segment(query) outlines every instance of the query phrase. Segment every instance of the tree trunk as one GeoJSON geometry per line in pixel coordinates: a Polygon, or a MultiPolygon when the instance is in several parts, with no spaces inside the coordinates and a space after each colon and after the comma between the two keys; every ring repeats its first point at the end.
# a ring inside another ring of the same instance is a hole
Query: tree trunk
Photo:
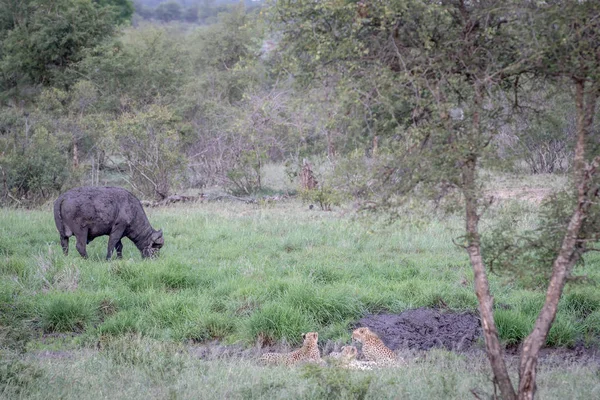
{"type": "Polygon", "coordinates": [[[516,400],[516,395],[509,376],[503,356],[503,352],[498,337],[493,314],[493,298],[490,293],[488,280],[481,252],[478,228],[479,216],[477,210],[477,200],[475,175],[477,160],[474,156],[463,165],[462,177],[463,181],[463,192],[465,199],[467,243],[467,250],[473,270],[475,289],[479,304],[480,317],[486,346],[486,350],[493,372],[495,380],[498,384],[503,400],[516,400]]]}
{"type": "Polygon", "coordinates": [[[336,154],[335,147],[332,140],[330,131],[326,129],[327,148],[327,152],[329,160],[333,160],[336,154]]]}
{"type": "Polygon", "coordinates": [[[78,168],[79,164],[78,152],[78,148],[77,141],[75,137],[73,137],[72,144],[72,150],[73,154],[72,159],[73,168],[76,169],[78,168]]]}
{"type": "MultiPolygon", "coordinates": [[[[503,353],[493,315],[493,298],[490,293],[489,284],[481,251],[481,244],[478,226],[480,217],[478,213],[478,194],[476,176],[478,157],[474,152],[466,155],[462,170],[462,186],[465,204],[465,212],[467,245],[466,249],[469,256],[474,275],[474,284],[479,306],[480,315],[486,347],[486,352],[491,364],[495,382],[498,384],[503,400],[516,400],[516,394],[513,386],[504,360],[503,353]]],[[[481,134],[480,111],[482,104],[482,88],[477,81],[474,85],[474,106],[471,136],[472,145],[477,146],[477,138],[481,134]]]]}
{"type": "Polygon", "coordinates": [[[375,135],[373,138],[372,145],[372,157],[374,158],[376,157],[378,152],[378,148],[379,136],[375,135]]]}
{"type": "Polygon", "coordinates": [[[577,139],[574,158],[574,170],[577,193],[577,205],[572,215],[559,252],[553,264],[553,271],[547,291],[545,303],[537,319],[532,332],[524,342],[520,363],[519,373],[520,377],[519,390],[519,399],[526,400],[533,400],[536,389],[536,372],[539,351],[543,346],[556,315],[559,301],[567,279],[573,267],[580,257],[583,249],[582,245],[578,238],[595,193],[591,193],[590,180],[598,166],[597,158],[588,168],[585,158],[586,139],[589,134],[593,119],[598,93],[597,88],[592,87],[588,94],[587,105],[585,97],[585,81],[576,79],[577,139]]]}
{"type": "Polygon", "coordinates": [[[319,182],[315,178],[309,162],[304,158],[301,173],[301,186],[303,190],[312,190],[317,188],[319,182]]]}

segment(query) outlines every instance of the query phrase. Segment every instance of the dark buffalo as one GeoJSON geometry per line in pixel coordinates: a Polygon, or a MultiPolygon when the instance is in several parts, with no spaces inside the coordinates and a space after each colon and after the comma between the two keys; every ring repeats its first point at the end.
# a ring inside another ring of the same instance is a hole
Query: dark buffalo
{"type": "Polygon", "coordinates": [[[116,249],[118,258],[122,257],[122,238],[127,237],[135,244],[144,258],[156,255],[164,243],[162,230],[155,231],[151,226],[140,202],[133,194],[121,188],[113,187],[80,187],[65,192],[54,202],[54,216],[64,254],[68,254],[69,237],[75,235],[77,241],[76,248],[82,257],[87,258],[86,245],[98,236],[109,235],[107,259],[111,258],[113,249],[116,249]]]}

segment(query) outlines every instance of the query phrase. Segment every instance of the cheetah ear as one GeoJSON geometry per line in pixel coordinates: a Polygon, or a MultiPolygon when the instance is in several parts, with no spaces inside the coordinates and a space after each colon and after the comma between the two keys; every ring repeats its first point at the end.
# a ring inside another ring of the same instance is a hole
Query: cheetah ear
{"type": "Polygon", "coordinates": [[[306,339],[306,335],[304,332],[302,335],[303,340],[306,339]]]}

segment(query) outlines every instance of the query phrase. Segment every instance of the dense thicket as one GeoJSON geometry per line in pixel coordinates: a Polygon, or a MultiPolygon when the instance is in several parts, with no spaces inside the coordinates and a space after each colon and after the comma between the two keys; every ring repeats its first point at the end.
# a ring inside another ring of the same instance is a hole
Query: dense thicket
{"type": "MultiPolygon", "coordinates": [[[[131,17],[130,1],[61,0],[57,2],[1,0],[0,5],[0,81],[2,108],[0,112],[0,198],[3,204],[26,205],[43,201],[66,187],[83,183],[126,182],[145,197],[164,197],[177,188],[219,184],[237,192],[250,193],[263,188],[262,169],[266,162],[287,162],[292,175],[303,158],[329,159],[336,175],[322,180],[329,188],[361,197],[381,191],[368,176],[375,170],[374,152],[385,158],[407,128],[433,111],[426,103],[430,100],[397,72],[407,56],[397,57],[387,38],[400,32],[407,41],[419,39],[415,23],[396,29],[390,21],[405,5],[378,20],[379,6],[350,2],[333,6],[327,1],[315,9],[311,2],[297,4],[297,9],[284,11],[285,1],[274,9],[231,6],[208,26],[139,24],[134,29],[120,25],[131,17]],[[313,24],[281,24],[285,21],[314,18],[313,24]],[[316,36],[308,32],[316,26],[324,30],[316,36]]],[[[554,80],[543,85],[524,79],[512,83],[523,89],[516,100],[510,90],[495,94],[504,106],[495,122],[493,152],[507,162],[489,165],[528,170],[535,173],[562,172],[569,170],[573,145],[575,113],[561,82],[554,80]]],[[[432,29],[432,41],[443,30],[422,24],[420,30],[432,29]]],[[[465,111],[458,106],[448,109],[457,115],[465,111]]],[[[421,182],[424,174],[402,182],[421,182]]],[[[227,7],[220,3],[208,3],[210,7],[227,7]]]]}

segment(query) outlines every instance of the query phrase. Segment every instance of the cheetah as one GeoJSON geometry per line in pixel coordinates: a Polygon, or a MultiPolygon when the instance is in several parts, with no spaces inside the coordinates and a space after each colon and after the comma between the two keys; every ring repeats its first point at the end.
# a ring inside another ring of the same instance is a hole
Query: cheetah
{"type": "Polygon", "coordinates": [[[330,365],[354,370],[371,370],[375,367],[377,367],[377,363],[370,361],[360,361],[356,359],[358,352],[357,348],[354,346],[343,346],[341,352],[333,352],[329,354],[330,365]]]}
{"type": "Polygon", "coordinates": [[[396,362],[397,358],[396,354],[384,344],[378,336],[367,327],[360,327],[362,328],[355,329],[352,334],[352,339],[362,344],[362,352],[366,360],[378,363],[379,364],[392,364],[396,362]]]}
{"type": "Polygon", "coordinates": [[[358,351],[355,346],[344,346],[341,348],[341,352],[331,352],[328,356],[329,360],[331,361],[333,365],[343,366],[347,366],[352,360],[355,360],[358,353],[358,351]]]}
{"type": "Polygon", "coordinates": [[[302,362],[309,362],[322,363],[319,349],[317,345],[318,339],[318,332],[310,332],[303,335],[303,345],[300,349],[287,353],[265,353],[260,357],[260,361],[264,363],[271,364],[293,365],[302,362]]]}
{"type": "Polygon", "coordinates": [[[356,358],[358,350],[357,350],[355,346],[344,346],[341,348],[341,352],[333,352],[329,354],[330,359],[331,358],[349,361],[356,358]]]}

